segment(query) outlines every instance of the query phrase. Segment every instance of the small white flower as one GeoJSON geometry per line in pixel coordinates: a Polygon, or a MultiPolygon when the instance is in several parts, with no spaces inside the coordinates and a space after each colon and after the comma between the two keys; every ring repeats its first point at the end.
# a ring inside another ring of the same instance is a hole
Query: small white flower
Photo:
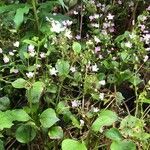
{"type": "Polygon", "coordinates": [[[99,14],[95,14],[94,17],[96,19],[100,18],[99,17],[99,14]]]}
{"type": "Polygon", "coordinates": [[[109,20],[113,20],[114,17],[115,16],[109,13],[107,16],[108,21],[109,20]]]}
{"type": "Polygon", "coordinates": [[[91,26],[97,28],[99,28],[99,24],[97,23],[92,23],[91,26]]]}
{"type": "Polygon", "coordinates": [[[75,100],[71,102],[72,108],[75,108],[80,106],[81,104],[81,102],[76,100],[75,100]]]}
{"type": "Polygon", "coordinates": [[[73,74],[76,70],[76,68],[72,66],[70,69],[70,70],[73,74]]]}
{"type": "Polygon", "coordinates": [[[80,122],[80,126],[83,127],[84,125],[84,120],[81,119],[80,122]]]}
{"type": "Polygon", "coordinates": [[[35,64],[35,65],[37,69],[41,67],[41,65],[39,64],[35,64]]]}
{"type": "Polygon", "coordinates": [[[103,59],[103,56],[101,55],[97,56],[100,58],[98,59],[103,59]]]}
{"type": "Polygon", "coordinates": [[[148,60],[149,56],[147,55],[145,56],[143,61],[146,62],[148,60]]]}
{"type": "Polygon", "coordinates": [[[3,58],[4,63],[8,63],[9,61],[9,57],[5,55],[3,58]]]}
{"type": "Polygon", "coordinates": [[[58,71],[54,68],[56,67],[52,67],[50,70],[50,75],[55,75],[56,76],[58,71]]]}
{"type": "Polygon", "coordinates": [[[149,47],[144,50],[149,51],[150,51],[150,47],[149,47]]]}
{"type": "Polygon", "coordinates": [[[106,83],[106,81],[104,80],[102,80],[100,81],[99,82],[100,85],[105,85],[106,83]]]}
{"type": "Polygon", "coordinates": [[[40,55],[41,58],[45,58],[46,56],[47,55],[43,52],[41,52],[40,55]]]}
{"type": "Polygon", "coordinates": [[[10,57],[11,56],[14,56],[14,53],[13,52],[9,52],[10,57]]]}
{"type": "Polygon", "coordinates": [[[124,43],[125,47],[130,48],[132,47],[132,43],[128,41],[129,42],[124,43]]]}
{"type": "Polygon", "coordinates": [[[28,51],[30,52],[34,52],[35,51],[34,47],[35,46],[30,44],[28,47],[28,51]]]}
{"type": "Polygon", "coordinates": [[[91,68],[93,72],[97,72],[99,69],[97,66],[97,64],[93,65],[92,64],[91,68]]]}
{"type": "Polygon", "coordinates": [[[100,41],[100,39],[95,36],[94,35],[94,39],[96,43],[99,43],[100,41]]]}
{"type": "Polygon", "coordinates": [[[64,35],[66,37],[69,39],[73,38],[72,37],[72,35],[71,30],[67,29],[66,28],[64,35]]]}
{"type": "Polygon", "coordinates": [[[34,73],[33,72],[29,72],[25,74],[28,76],[26,77],[30,78],[34,77],[34,73]]]}
{"type": "Polygon", "coordinates": [[[19,43],[20,45],[19,41],[15,41],[17,42],[13,43],[14,48],[15,47],[19,47],[19,43]]]}
{"type": "Polygon", "coordinates": [[[3,51],[1,47],[0,50],[0,54],[4,52],[3,51]]]}
{"type": "Polygon", "coordinates": [[[34,57],[36,53],[35,52],[31,52],[30,51],[29,56],[34,57]]]}
{"type": "Polygon", "coordinates": [[[100,93],[99,95],[99,99],[102,100],[104,100],[104,93],[100,93]]]}
{"type": "Polygon", "coordinates": [[[58,21],[54,21],[54,19],[51,23],[51,27],[52,25],[51,30],[53,32],[59,33],[65,30],[66,28],[58,21]]]}
{"type": "Polygon", "coordinates": [[[93,112],[95,112],[95,113],[99,111],[99,108],[97,107],[93,107],[93,112]]]}
{"type": "Polygon", "coordinates": [[[74,11],[73,14],[76,15],[79,13],[76,11],[74,11]]]}

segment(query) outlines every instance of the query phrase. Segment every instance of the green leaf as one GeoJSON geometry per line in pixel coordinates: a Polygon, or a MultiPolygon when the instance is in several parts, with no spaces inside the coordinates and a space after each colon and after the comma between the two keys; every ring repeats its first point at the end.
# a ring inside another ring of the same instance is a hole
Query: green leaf
{"type": "Polygon", "coordinates": [[[8,5],[0,6],[0,14],[7,12],[14,11],[16,11],[16,9],[21,8],[26,6],[30,7],[28,6],[32,7],[30,5],[26,4],[10,4],[12,5],[8,5]]]}
{"type": "Polygon", "coordinates": [[[54,110],[50,108],[46,109],[45,112],[44,110],[40,116],[40,120],[41,124],[44,128],[49,128],[54,125],[58,120],[59,122],[59,119],[58,119],[54,110]]]}
{"type": "Polygon", "coordinates": [[[38,103],[42,94],[43,90],[44,90],[44,86],[45,86],[43,82],[38,81],[36,82],[32,85],[32,86],[27,92],[28,101],[32,103],[38,103]]]}
{"type": "Polygon", "coordinates": [[[27,39],[26,39],[22,41],[25,43],[28,44],[35,46],[39,46],[38,45],[35,41],[27,39]]]}
{"type": "Polygon", "coordinates": [[[98,131],[103,130],[101,129],[105,126],[110,126],[111,125],[118,120],[117,114],[115,112],[108,110],[102,110],[99,115],[99,116],[94,122],[92,125],[92,130],[94,131],[98,131]]]}
{"type": "Polygon", "coordinates": [[[0,111],[0,119],[1,117],[0,126],[0,130],[3,130],[5,128],[9,128],[13,125],[13,121],[19,121],[23,122],[27,121],[31,119],[30,117],[24,110],[20,109],[16,109],[14,110],[10,111],[12,110],[4,111],[5,112],[0,111]]]}
{"type": "Polygon", "coordinates": [[[111,150],[136,150],[136,146],[134,142],[125,140],[123,141],[116,141],[118,142],[114,141],[113,142],[110,147],[111,150]]]}
{"type": "Polygon", "coordinates": [[[69,8],[65,5],[64,0],[59,0],[60,5],[64,8],[68,9],[69,8]]]}
{"type": "Polygon", "coordinates": [[[64,141],[63,139],[62,146],[62,150],[87,150],[86,146],[84,146],[86,145],[78,141],[71,139],[65,139],[64,141]]]}
{"type": "Polygon", "coordinates": [[[28,14],[30,8],[27,4],[26,6],[22,8],[18,8],[15,15],[14,20],[16,28],[17,30],[19,28],[22,23],[24,19],[24,14],[28,14]]]}
{"type": "Polygon", "coordinates": [[[4,150],[4,145],[2,140],[0,140],[0,150],[4,150]]]}
{"type": "Polygon", "coordinates": [[[23,122],[27,121],[31,119],[29,115],[22,109],[17,109],[10,111],[10,114],[13,121],[19,121],[23,122]]]}
{"type": "Polygon", "coordinates": [[[56,127],[51,127],[48,133],[48,135],[50,138],[51,139],[59,139],[63,138],[63,131],[61,127],[59,126],[54,126],[56,127]]]}
{"type": "Polygon", "coordinates": [[[150,104],[150,98],[148,96],[147,92],[145,91],[143,92],[139,95],[139,101],[143,103],[147,103],[150,104]]]}
{"type": "Polygon", "coordinates": [[[81,47],[80,43],[76,42],[73,42],[73,43],[72,47],[75,53],[75,54],[79,54],[81,51],[81,47]]]}
{"type": "Polygon", "coordinates": [[[5,97],[1,97],[0,100],[0,110],[3,111],[8,109],[10,104],[10,101],[8,97],[4,96],[5,97]]]}
{"type": "Polygon", "coordinates": [[[123,96],[121,92],[116,92],[116,95],[115,96],[117,104],[120,105],[122,103],[125,98],[123,96]]]}
{"type": "Polygon", "coordinates": [[[61,59],[59,59],[56,64],[56,69],[58,70],[59,76],[61,76],[66,77],[68,75],[70,67],[69,62],[61,59]]]}
{"type": "Polygon", "coordinates": [[[15,88],[21,89],[19,88],[25,88],[25,86],[27,82],[26,80],[22,78],[18,78],[18,79],[13,82],[12,81],[12,86],[15,88]]]}
{"type": "Polygon", "coordinates": [[[114,128],[112,128],[110,129],[105,132],[105,136],[110,139],[114,141],[119,141],[123,139],[122,135],[121,134],[118,129],[114,128]]]}
{"type": "Polygon", "coordinates": [[[28,143],[34,139],[36,135],[36,131],[35,130],[32,126],[28,125],[21,125],[16,131],[15,136],[18,142],[19,141],[21,143],[28,143]]]}
{"type": "Polygon", "coordinates": [[[129,79],[129,83],[130,82],[135,86],[136,86],[144,80],[142,80],[140,79],[139,74],[133,76],[129,79]]]}

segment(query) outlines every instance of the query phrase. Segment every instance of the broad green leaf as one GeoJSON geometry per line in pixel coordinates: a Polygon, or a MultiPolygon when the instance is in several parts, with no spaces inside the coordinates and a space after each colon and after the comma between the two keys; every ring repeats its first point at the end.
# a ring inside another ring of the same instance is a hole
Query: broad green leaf
{"type": "Polygon", "coordinates": [[[62,146],[62,150],[87,150],[86,146],[85,145],[85,144],[75,140],[71,139],[65,139],[64,141],[63,139],[62,146]]]}
{"type": "Polygon", "coordinates": [[[58,120],[59,122],[59,119],[58,119],[54,110],[50,108],[46,109],[45,112],[44,110],[40,116],[40,120],[41,124],[44,128],[49,128],[54,125],[58,120]]]}
{"type": "Polygon", "coordinates": [[[147,92],[145,91],[143,92],[139,95],[139,101],[143,103],[147,103],[150,104],[150,98],[148,96],[147,92]]]}
{"type": "Polygon", "coordinates": [[[116,141],[118,142],[114,141],[113,142],[110,147],[111,150],[136,150],[136,144],[135,143],[131,141],[124,140],[122,141],[116,141]]]}
{"type": "Polygon", "coordinates": [[[35,41],[27,39],[26,39],[22,41],[25,43],[28,44],[35,46],[39,46],[38,45],[35,41]]]}
{"type": "Polygon", "coordinates": [[[13,124],[14,121],[19,121],[23,122],[27,121],[31,119],[30,117],[24,110],[20,109],[16,109],[14,110],[10,111],[12,110],[4,111],[5,112],[0,111],[0,119],[1,117],[0,126],[0,130],[3,130],[5,128],[10,128],[13,124]]]}
{"type": "Polygon", "coordinates": [[[10,104],[10,101],[8,97],[4,96],[5,97],[1,97],[0,100],[0,110],[3,111],[8,109],[10,104]]]}
{"type": "Polygon", "coordinates": [[[30,5],[26,4],[10,4],[12,5],[8,5],[0,6],[0,14],[7,12],[14,11],[16,11],[16,9],[25,7],[26,6],[30,7],[28,6],[32,7],[30,5]]]}
{"type": "Polygon", "coordinates": [[[118,129],[114,128],[112,128],[110,129],[105,132],[105,136],[110,139],[114,141],[119,141],[123,139],[122,135],[121,134],[118,129]]]}
{"type": "Polygon", "coordinates": [[[125,98],[123,96],[121,92],[116,92],[116,95],[115,96],[117,104],[120,105],[122,103],[125,98]]]}
{"type": "Polygon", "coordinates": [[[16,28],[17,30],[19,28],[22,23],[24,19],[24,14],[28,14],[30,8],[27,4],[26,6],[22,8],[18,8],[16,12],[14,20],[16,28]]]}
{"type": "Polygon", "coordinates": [[[51,139],[59,139],[63,138],[63,131],[61,127],[59,126],[54,126],[56,127],[51,127],[48,133],[48,135],[50,138],[51,139]]]}
{"type": "Polygon", "coordinates": [[[92,130],[94,131],[98,131],[103,130],[101,129],[105,126],[110,126],[111,125],[118,120],[117,114],[115,112],[108,110],[102,110],[99,115],[97,119],[96,119],[92,125],[92,130]]]}
{"type": "Polygon", "coordinates": [[[139,74],[133,76],[129,79],[129,83],[130,82],[135,86],[136,86],[144,80],[142,80],[140,79],[139,74]]]}
{"type": "Polygon", "coordinates": [[[59,59],[56,64],[56,69],[58,70],[59,76],[61,76],[66,77],[68,74],[70,70],[70,67],[69,62],[61,59],[59,59]]]}
{"type": "Polygon", "coordinates": [[[35,130],[32,126],[28,125],[21,125],[16,131],[15,136],[18,142],[19,141],[21,143],[28,143],[34,139],[36,135],[36,131],[35,130]]]}
{"type": "Polygon", "coordinates": [[[80,43],[76,42],[74,42],[72,46],[73,50],[74,50],[75,54],[79,54],[81,51],[81,47],[80,43]]]}
{"type": "Polygon", "coordinates": [[[27,121],[31,119],[29,115],[22,109],[16,109],[11,111],[10,110],[10,114],[11,116],[13,121],[19,121],[23,122],[27,121]]]}
{"type": "Polygon", "coordinates": [[[21,89],[19,88],[25,88],[25,86],[27,83],[27,81],[26,80],[22,78],[18,78],[18,79],[13,82],[12,81],[12,86],[15,88],[21,89]]]}
{"type": "Polygon", "coordinates": [[[45,86],[43,82],[38,81],[36,82],[32,85],[32,86],[27,92],[28,101],[32,103],[38,103],[42,94],[43,90],[44,90],[44,86],[45,86]]]}
{"type": "Polygon", "coordinates": [[[0,150],[4,150],[4,145],[2,140],[0,140],[0,150]]]}
{"type": "Polygon", "coordinates": [[[126,137],[135,137],[141,139],[142,135],[144,132],[143,126],[144,128],[145,124],[144,126],[144,120],[137,118],[134,116],[129,115],[127,116],[121,121],[120,126],[120,130],[123,136],[124,135],[126,137]]]}

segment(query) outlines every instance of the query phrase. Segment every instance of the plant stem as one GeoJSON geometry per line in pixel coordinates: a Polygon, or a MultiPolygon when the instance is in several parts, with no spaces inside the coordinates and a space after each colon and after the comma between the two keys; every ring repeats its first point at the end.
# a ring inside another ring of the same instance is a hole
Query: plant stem
{"type": "Polygon", "coordinates": [[[37,29],[39,32],[39,21],[37,13],[36,4],[36,0],[32,0],[32,3],[34,15],[36,23],[37,29]]]}

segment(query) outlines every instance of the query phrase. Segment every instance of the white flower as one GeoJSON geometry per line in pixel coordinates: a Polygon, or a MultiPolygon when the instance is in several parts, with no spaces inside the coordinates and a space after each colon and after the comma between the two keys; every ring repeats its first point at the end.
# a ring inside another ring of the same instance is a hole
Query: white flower
{"type": "Polygon", "coordinates": [[[76,68],[72,66],[70,69],[70,70],[73,74],[76,70],[76,68]]]}
{"type": "Polygon", "coordinates": [[[9,52],[10,57],[11,56],[14,56],[14,53],[13,52],[9,52]]]}
{"type": "Polygon", "coordinates": [[[0,50],[0,54],[4,52],[3,51],[1,47],[0,50]]]}
{"type": "Polygon", "coordinates": [[[94,14],[94,18],[97,19],[99,18],[99,14],[94,14]]]}
{"type": "Polygon", "coordinates": [[[99,82],[100,85],[105,85],[106,83],[106,81],[104,80],[102,80],[100,81],[99,82]]]}
{"type": "Polygon", "coordinates": [[[98,39],[95,35],[94,38],[94,39],[96,43],[99,43],[100,42],[99,37],[98,39]]]}
{"type": "Polygon", "coordinates": [[[146,62],[148,60],[149,56],[147,55],[145,56],[143,61],[146,62]]]}
{"type": "Polygon", "coordinates": [[[9,57],[5,55],[3,58],[4,63],[8,63],[9,61],[9,57]]]}
{"type": "Polygon", "coordinates": [[[45,58],[46,56],[47,55],[43,52],[41,52],[40,55],[41,58],[45,58]]]}
{"type": "Polygon", "coordinates": [[[14,48],[15,47],[19,47],[19,43],[20,45],[19,41],[15,41],[17,42],[13,43],[14,48]]]}
{"type": "Polygon", "coordinates": [[[129,33],[129,37],[132,39],[135,39],[136,38],[136,34],[134,33],[130,34],[129,33]]]}
{"type": "Polygon", "coordinates": [[[35,52],[31,52],[28,54],[32,57],[34,57],[36,53],[35,52]]]}
{"type": "Polygon", "coordinates": [[[104,93],[100,93],[99,95],[99,99],[102,100],[104,99],[104,93]]]}
{"type": "Polygon", "coordinates": [[[132,47],[132,43],[128,41],[129,42],[124,43],[125,47],[130,48],[132,47]]]}
{"type": "Polygon", "coordinates": [[[52,67],[50,70],[50,75],[55,75],[56,76],[58,71],[54,68],[56,67],[52,67]]]}
{"type": "Polygon", "coordinates": [[[69,39],[73,38],[72,37],[72,35],[71,30],[67,29],[66,28],[64,35],[66,37],[69,39]]]}
{"type": "Polygon", "coordinates": [[[107,16],[108,20],[113,20],[114,17],[115,16],[109,13],[107,16]]]}
{"type": "Polygon", "coordinates": [[[72,106],[72,108],[75,108],[80,106],[81,104],[81,102],[76,100],[75,100],[71,102],[72,106]]]}
{"type": "Polygon", "coordinates": [[[92,64],[91,68],[93,72],[97,72],[99,69],[97,66],[97,64],[93,65],[92,64]]]}
{"type": "Polygon", "coordinates": [[[34,52],[35,51],[34,47],[35,46],[30,44],[28,47],[28,51],[30,52],[34,52]]]}
{"type": "Polygon", "coordinates": [[[51,23],[51,27],[52,25],[51,30],[53,32],[59,33],[65,30],[66,28],[58,21],[54,21],[54,19],[51,23]]]}
{"type": "Polygon", "coordinates": [[[95,113],[99,111],[99,108],[97,107],[93,107],[93,112],[95,112],[95,113]]]}
{"type": "Polygon", "coordinates": [[[84,126],[84,120],[81,119],[80,121],[80,125],[81,127],[84,126]]]}
{"type": "Polygon", "coordinates": [[[13,69],[15,70],[12,72],[17,73],[20,71],[18,69],[13,69]]]}
{"type": "Polygon", "coordinates": [[[77,11],[73,11],[73,14],[76,15],[79,13],[77,11]]]}
{"type": "Polygon", "coordinates": [[[26,77],[30,78],[34,77],[34,73],[33,72],[29,72],[25,74],[28,76],[26,77]]]}
{"type": "Polygon", "coordinates": [[[99,24],[97,23],[92,23],[91,26],[97,28],[99,28],[99,24]]]}
{"type": "Polygon", "coordinates": [[[149,51],[150,51],[150,47],[149,47],[144,50],[149,51]]]}
{"type": "Polygon", "coordinates": [[[146,34],[143,36],[145,42],[147,43],[145,44],[149,44],[150,42],[150,34],[146,34]]]}
{"type": "Polygon", "coordinates": [[[39,64],[35,64],[35,65],[37,69],[41,67],[41,65],[39,64]]]}

